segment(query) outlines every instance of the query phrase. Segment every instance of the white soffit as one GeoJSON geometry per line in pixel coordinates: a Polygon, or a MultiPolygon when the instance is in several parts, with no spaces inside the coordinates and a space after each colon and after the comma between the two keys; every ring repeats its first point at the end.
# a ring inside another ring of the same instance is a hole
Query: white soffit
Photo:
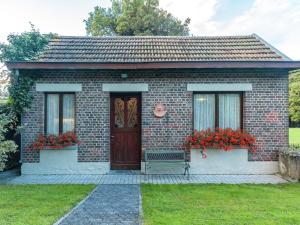
{"type": "Polygon", "coordinates": [[[103,83],[102,87],[102,91],[107,92],[147,92],[148,90],[148,84],[142,83],[133,83],[135,84],[129,83],[121,83],[123,84],[117,83],[103,83]]]}
{"type": "Polygon", "coordinates": [[[187,91],[208,91],[206,92],[213,91],[211,92],[220,91],[252,91],[252,84],[250,83],[190,83],[188,84],[187,85],[187,91]]]}
{"type": "Polygon", "coordinates": [[[39,92],[81,92],[82,90],[82,85],[80,84],[73,84],[67,83],[69,84],[64,84],[46,83],[37,83],[36,86],[36,91],[39,92]]]}

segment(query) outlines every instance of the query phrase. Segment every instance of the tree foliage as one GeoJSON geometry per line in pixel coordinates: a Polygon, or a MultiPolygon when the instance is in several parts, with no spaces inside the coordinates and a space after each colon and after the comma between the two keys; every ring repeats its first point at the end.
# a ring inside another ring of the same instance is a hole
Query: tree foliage
{"type": "Polygon", "coordinates": [[[27,32],[24,32],[20,34],[10,34],[7,38],[8,44],[0,43],[0,59],[2,62],[7,61],[14,61],[31,60],[36,58],[39,54],[47,45],[49,41],[54,35],[53,33],[47,34],[41,34],[39,30],[37,29],[31,23],[31,31],[27,32]]]}
{"type": "MultiPolygon", "coordinates": [[[[9,44],[4,43],[0,44],[0,62],[11,61],[15,61],[30,60],[35,59],[46,46],[51,38],[54,37],[54,34],[43,34],[31,24],[31,31],[20,33],[22,34],[10,34],[7,39],[9,44]]],[[[12,72],[9,73],[10,79],[10,84],[8,89],[9,93],[9,103],[16,117],[18,117],[24,113],[30,106],[32,98],[30,94],[30,90],[33,84],[33,80],[29,77],[24,76],[20,76],[16,73],[12,72]]]]}
{"type": "MultiPolygon", "coordinates": [[[[19,75],[16,70],[8,72],[9,88],[8,86],[9,98],[8,105],[3,106],[0,110],[0,170],[3,170],[5,163],[8,159],[10,152],[15,152],[17,147],[14,141],[5,139],[6,133],[12,133],[16,134],[20,127],[20,117],[30,108],[33,97],[30,90],[31,90],[33,84],[33,80],[30,76],[19,75]]],[[[32,24],[30,32],[24,32],[20,34],[12,34],[7,37],[8,44],[2,43],[0,45],[0,62],[11,61],[16,61],[31,60],[37,58],[42,51],[47,45],[49,41],[55,34],[41,34],[32,24]]],[[[2,72],[4,78],[7,75],[2,72]]]]}
{"type": "Polygon", "coordinates": [[[10,85],[8,89],[9,91],[9,98],[8,103],[12,110],[16,116],[16,118],[18,118],[22,115],[30,108],[33,98],[33,97],[30,91],[32,86],[34,82],[32,78],[27,76],[20,76],[17,74],[11,73],[10,79],[11,79],[10,85]]]}
{"type": "Polygon", "coordinates": [[[8,71],[0,67],[0,100],[1,102],[1,98],[9,96],[8,95],[8,93],[7,88],[9,84],[9,75],[8,71]]]}
{"type": "Polygon", "coordinates": [[[5,139],[5,134],[7,133],[9,124],[11,123],[11,120],[10,115],[2,114],[0,114],[0,171],[1,171],[5,168],[5,164],[8,158],[9,153],[11,153],[16,152],[17,148],[16,143],[15,145],[14,141],[8,140],[5,139]]]}
{"type": "Polygon", "coordinates": [[[159,0],[111,0],[112,5],[110,8],[106,8],[95,6],[94,11],[89,13],[88,19],[84,21],[86,25],[86,30],[88,35],[97,36],[107,35],[110,36],[116,35],[121,36],[143,36],[147,35],[152,36],[180,36],[189,35],[189,27],[190,19],[188,18],[183,22],[178,19],[171,14],[159,7],[159,0]]]}
{"type": "Polygon", "coordinates": [[[300,70],[298,70],[293,72],[292,72],[289,77],[289,112],[290,120],[295,123],[299,123],[300,121],[300,70]]]}

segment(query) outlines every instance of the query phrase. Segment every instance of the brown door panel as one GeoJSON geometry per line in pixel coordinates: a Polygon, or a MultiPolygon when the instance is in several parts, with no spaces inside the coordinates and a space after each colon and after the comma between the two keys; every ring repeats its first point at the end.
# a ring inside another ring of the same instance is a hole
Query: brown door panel
{"type": "Polygon", "coordinates": [[[111,122],[111,169],[140,169],[141,155],[141,107],[140,94],[130,94],[112,94],[111,97],[111,116],[110,114],[111,122]]]}

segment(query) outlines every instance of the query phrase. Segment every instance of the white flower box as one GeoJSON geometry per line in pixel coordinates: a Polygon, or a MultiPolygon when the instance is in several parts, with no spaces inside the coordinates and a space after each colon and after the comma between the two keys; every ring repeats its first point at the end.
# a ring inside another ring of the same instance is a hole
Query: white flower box
{"type": "Polygon", "coordinates": [[[75,145],[68,146],[61,148],[54,148],[51,146],[45,146],[45,148],[40,151],[57,151],[72,150],[78,150],[78,146],[77,144],[75,145]]]}
{"type": "Polygon", "coordinates": [[[191,164],[190,173],[193,174],[248,174],[275,174],[278,170],[278,162],[274,161],[248,161],[248,149],[236,148],[229,151],[225,151],[222,149],[207,149],[206,152],[207,157],[203,159],[201,149],[191,149],[191,164]]]}

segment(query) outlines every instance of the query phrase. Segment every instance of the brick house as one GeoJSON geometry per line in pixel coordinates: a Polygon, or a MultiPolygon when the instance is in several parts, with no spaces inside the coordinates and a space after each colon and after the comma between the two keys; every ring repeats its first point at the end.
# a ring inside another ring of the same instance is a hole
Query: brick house
{"type": "Polygon", "coordinates": [[[254,34],[246,36],[202,37],[57,37],[51,40],[48,47],[38,59],[32,61],[8,62],[8,67],[21,76],[30,76],[36,79],[32,91],[34,99],[31,109],[22,119],[25,128],[22,134],[22,143],[21,158],[23,174],[104,174],[113,169],[143,169],[143,152],[148,149],[182,149],[186,137],[194,129],[203,129],[221,127],[241,128],[257,137],[257,153],[250,153],[245,149],[238,149],[231,152],[214,151],[208,152],[208,159],[202,159],[199,150],[192,150],[190,154],[191,173],[206,174],[274,174],[278,168],[278,152],[288,147],[288,71],[300,67],[300,63],[291,60],[259,37],[254,34]],[[35,140],[39,133],[62,133],[70,130],[75,131],[81,142],[76,150],[29,151],[25,148],[35,140]],[[157,118],[152,111],[157,103],[163,104],[167,112],[163,117],[157,118]]]}

